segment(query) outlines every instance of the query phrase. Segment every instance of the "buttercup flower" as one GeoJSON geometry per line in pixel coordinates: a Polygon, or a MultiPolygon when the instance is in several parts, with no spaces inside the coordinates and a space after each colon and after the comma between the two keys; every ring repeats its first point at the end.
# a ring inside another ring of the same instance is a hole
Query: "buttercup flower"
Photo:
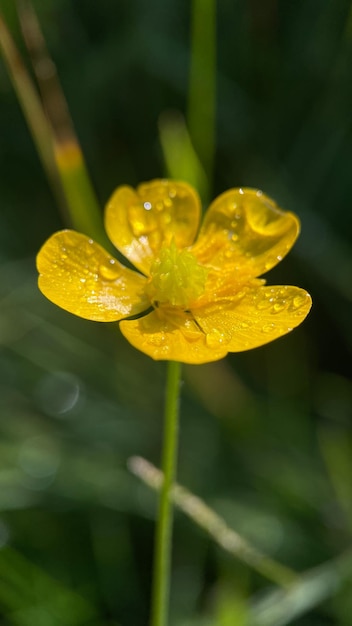
{"type": "Polygon", "coordinates": [[[277,264],[288,253],[299,233],[299,219],[292,213],[282,211],[269,197],[254,189],[232,189],[222,194],[210,205],[196,239],[201,212],[200,201],[196,192],[187,183],[164,180],[156,180],[139,185],[136,191],[127,186],[119,187],[108,202],[105,215],[106,231],[113,244],[133,265],[137,271],[126,268],[89,237],[71,230],[63,230],[50,237],[38,254],[39,288],[49,300],[71,313],[90,320],[109,322],[120,321],[121,332],[132,345],[153,358],[199,364],[221,359],[229,352],[239,352],[263,345],[289,332],[303,321],[311,308],[311,298],[307,292],[295,286],[265,286],[265,280],[259,277],[277,264]]]}

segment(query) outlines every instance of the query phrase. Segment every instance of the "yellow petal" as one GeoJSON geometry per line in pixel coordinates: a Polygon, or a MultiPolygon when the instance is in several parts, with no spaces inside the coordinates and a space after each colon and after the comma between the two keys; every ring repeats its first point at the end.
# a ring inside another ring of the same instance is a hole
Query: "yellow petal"
{"type": "Polygon", "coordinates": [[[209,345],[206,340],[206,336],[199,328],[190,314],[168,310],[157,309],[151,313],[137,320],[127,320],[120,323],[121,332],[134,347],[156,360],[173,360],[193,364],[200,364],[218,360],[224,357],[227,352],[226,347],[209,345]]]}
{"type": "Polygon", "coordinates": [[[212,203],[206,215],[197,241],[191,250],[201,262],[222,270],[222,272],[236,272],[238,276],[249,277],[260,276],[278,263],[288,252],[299,234],[300,226],[298,218],[292,213],[282,211],[270,198],[259,191],[252,189],[232,189],[222,194],[212,203]]]}
{"type": "Polygon", "coordinates": [[[45,296],[54,303],[67,311],[86,319],[98,321],[116,321],[128,316],[140,313],[148,308],[149,304],[144,295],[144,288],[147,280],[137,273],[122,266],[117,260],[112,258],[102,247],[84,235],[71,230],[64,230],[53,235],[43,246],[37,255],[37,267],[40,274],[38,283],[40,289],[45,296]]]}
{"type": "Polygon", "coordinates": [[[240,294],[224,299],[222,303],[209,304],[193,312],[195,318],[207,337],[208,344],[213,343],[215,350],[220,346],[228,352],[238,352],[248,350],[265,344],[289,332],[301,323],[307,315],[311,307],[311,298],[307,292],[297,287],[289,286],[252,286],[245,289],[240,294]]]}
{"type": "Polygon", "coordinates": [[[106,207],[105,220],[105,226],[109,237],[117,249],[132,263],[144,273],[148,275],[151,262],[158,253],[163,244],[168,245],[174,237],[176,247],[182,248],[192,244],[197,232],[200,214],[200,203],[198,195],[192,187],[185,183],[165,180],[155,180],[139,185],[136,191],[128,186],[119,187],[113,194],[106,207]]]}

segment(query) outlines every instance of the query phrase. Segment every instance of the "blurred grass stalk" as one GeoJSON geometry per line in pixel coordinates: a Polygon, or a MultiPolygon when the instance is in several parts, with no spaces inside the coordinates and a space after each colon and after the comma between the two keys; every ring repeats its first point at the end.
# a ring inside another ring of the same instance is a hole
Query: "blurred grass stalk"
{"type": "MultiPolygon", "coordinates": [[[[176,483],[172,489],[171,495],[173,502],[199,526],[209,533],[218,545],[237,558],[244,562],[265,577],[281,587],[288,587],[298,579],[298,575],[292,570],[267,556],[255,548],[236,532],[228,527],[224,520],[200,499],[176,483]]],[[[159,491],[163,483],[163,473],[142,457],[133,457],[129,459],[128,466],[131,472],[142,480],[146,484],[155,490],[159,491]]]]}
{"type": "Polygon", "coordinates": [[[257,598],[252,605],[247,626],[284,626],[295,623],[293,621],[304,615],[326,600],[336,595],[340,589],[350,584],[352,569],[352,550],[348,549],[336,558],[326,562],[301,574],[295,583],[287,589],[276,589],[257,598]]]}
{"type": "Polygon", "coordinates": [[[9,75],[26,119],[40,158],[42,164],[57,200],[61,208],[63,207],[64,199],[60,185],[60,181],[54,156],[53,144],[54,140],[52,130],[50,126],[33,83],[26,69],[5,22],[0,12],[0,45],[4,59],[7,65],[9,75]]]}
{"type": "MultiPolygon", "coordinates": [[[[350,579],[352,572],[352,549],[347,550],[339,556],[305,572],[298,573],[272,559],[258,550],[234,530],[228,527],[225,521],[199,498],[176,483],[171,492],[173,502],[200,527],[204,529],[214,540],[220,546],[233,556],[245,563],[260,574],[282,588],[269,590],[264,594],[254,599],[245,623],[249,626],[285,626],[297,618],[307,613],[326,599],[335,595],[340,588],[350,579]]],[[[131,457],[128,463],[129,470],[148,486],[157,491],[161,488],[163,477],[162,472],[142,457],[131,457]]]]}
{"type": "Polygon", "coordinates": [[[185,120],[181,113],[176,111],[166,111],[159,117],[159,135],[167,172],[167,176],[174,179],[186,181],[198,191],[204,203],[207,203],[209,196],[209,183],[204,169],[194,149],[186,124],[185,120]]]}
{"type": "Polygon", "coordinates": [[[192,0],[192,9],[191,57],[189,91],[188,114],[188,125],[191,139],[196,151],[203,165],[211,188],[212,184],[215,148],[216,122],[216,0],[192,0]]]}
{"type": "Polygon", "coordinates": [[[18,0],[17,6],[20,23],[38,86],[36,87],[15,44],[4,19],[0,13],[0,46],[15,90],[31,133],[44,169],[60,209],[76,229],[91,236],[104,245],[109,246],[103,227],[101,213],[87,170],[79,143],[73,127],[65,97],[58,79],[56,68],[48,53],[38,20],[30,0],[18,0]]]}
{"type": "Polygon", "coordinates": [[[159,123],[160,141],[166,166],[167,175],[172,178],[184,180],[196,188],[205,204],[209,202],[212,185],[214,162],[216,126],[216,0],[193,0],[192,7],[191,53],[190,68],[187,124],[181,113],[174,111],[166,111],[160,116],[159,123]]]}

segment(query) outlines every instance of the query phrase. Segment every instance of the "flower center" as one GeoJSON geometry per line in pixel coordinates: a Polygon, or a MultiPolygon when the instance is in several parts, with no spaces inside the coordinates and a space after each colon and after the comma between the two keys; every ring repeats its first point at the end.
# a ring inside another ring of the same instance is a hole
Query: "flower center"
{"type": "Polygon", "coordinates": [[[199,297],[204,293],[207,274],[206,268],[198,264],[197,260],[191,253],[186,250],[179,250],[173,239],[170,245],[161,249],[159,257],[152,263],[148,288],[148,293],[153,303],[164,304],[168,304],[186,309],[189,307],[190,303],[199,297]]]}

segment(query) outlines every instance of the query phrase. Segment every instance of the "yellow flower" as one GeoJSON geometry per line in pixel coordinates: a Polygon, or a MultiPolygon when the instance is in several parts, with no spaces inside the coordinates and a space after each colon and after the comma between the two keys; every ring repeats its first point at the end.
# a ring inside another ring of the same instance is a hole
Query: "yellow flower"
{"type": "Polygon", "coordinates": [[[221,359],[229,352],[239,352],[263,345],[289,332],[303,321],[311,308],[311,298],[307,292],[295,286],[265,286],[265,280],[257,278],[277,264],[291,248],[299,233],[299,220],[293,213],[283,212],[269,197],[254,189],[232,189],[219,196],[208,209],[197,238],[201,209],[198,194],[187,183],[164,180],[155,180],[140,185],[136,191],[127,186],[119,187],[108,202],[105,215],[106,232],[113,243],[138,271],[126,268],[95,242],[82,234],[69,230],[57,232],[44,244],[37,257],[40,290],[51,301],[69,312],[90,320],[109,322],[121,320],[120,331],[132,345],[153,358],[199,364],[221,359]]]}

